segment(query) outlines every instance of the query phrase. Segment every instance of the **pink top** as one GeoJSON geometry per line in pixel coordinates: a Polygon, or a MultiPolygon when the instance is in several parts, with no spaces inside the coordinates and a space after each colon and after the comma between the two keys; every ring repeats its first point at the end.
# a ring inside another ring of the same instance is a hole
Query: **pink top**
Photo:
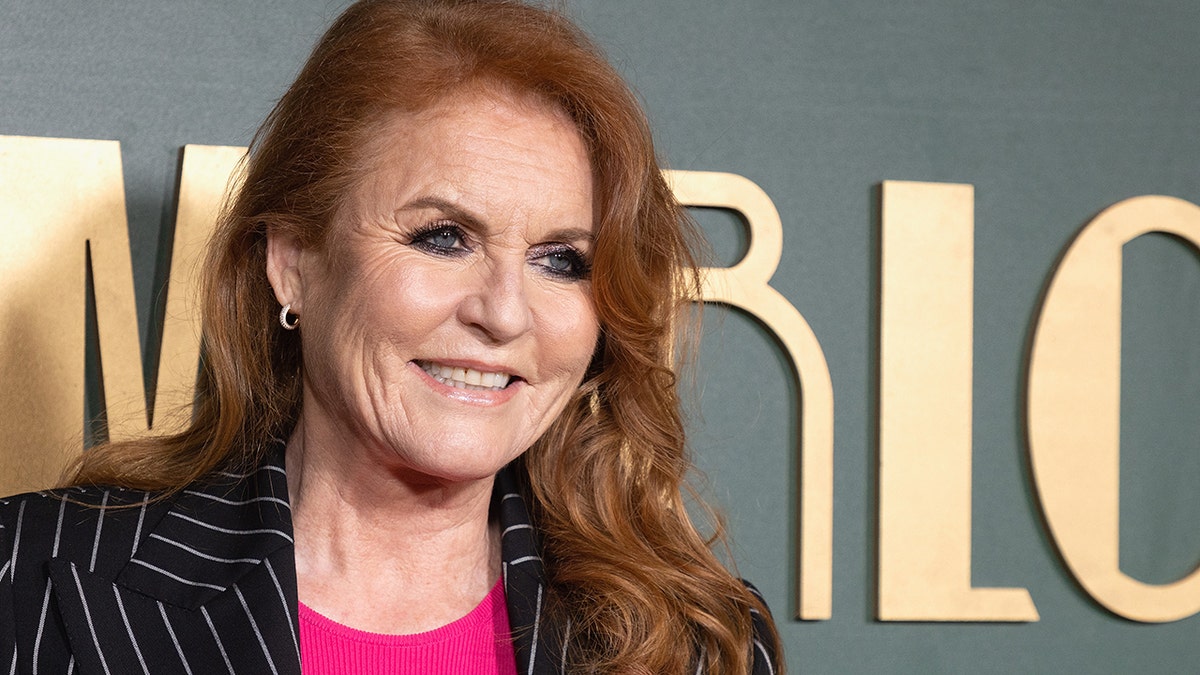
{"type": "Polygon", "coordinates": [[[483,675],[517,675],[503,586],[499,581],[478,606],[465,616],[447,625],[427,632],[410,635],[387,635],[356,630],[325,617],[303,604],[299,605],[299,636],[303,675],[321,675],[418,673],[433,675],[471,673],[483,675]]]}

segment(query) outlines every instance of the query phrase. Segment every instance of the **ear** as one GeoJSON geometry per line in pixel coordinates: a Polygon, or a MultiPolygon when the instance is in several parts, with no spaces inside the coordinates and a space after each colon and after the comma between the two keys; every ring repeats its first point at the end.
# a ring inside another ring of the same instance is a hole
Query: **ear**
{"type": "Polygon", "coordinates": [[[299,241],[294,235],[283,232],[280,228],[269,226],[267,233],[266,272],[276,298],[281,306],[290,304],[294,313],[299,314],[303,305],[303,279],[300,269],[301,256],[304,250],[299,241]]]}

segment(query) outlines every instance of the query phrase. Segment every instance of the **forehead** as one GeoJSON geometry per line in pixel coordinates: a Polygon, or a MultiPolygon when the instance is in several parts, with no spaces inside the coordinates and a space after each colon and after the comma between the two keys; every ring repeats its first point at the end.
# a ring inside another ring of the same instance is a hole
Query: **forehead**
{"type": "Polygon", "coordinates": [[[592,169],[586,146],[573,121],[561,110],[541,98],[495,86],[474,85],[453,91],[420,112],[390,114],[374,126],[360,156],[361,177],[348,205],[353,211],[398,209],[411,200],[430,196],[459,203],[465,208],[514,217],[555,216],[579,220],[586,210],[589,230],[592,217],[592,169]]]}

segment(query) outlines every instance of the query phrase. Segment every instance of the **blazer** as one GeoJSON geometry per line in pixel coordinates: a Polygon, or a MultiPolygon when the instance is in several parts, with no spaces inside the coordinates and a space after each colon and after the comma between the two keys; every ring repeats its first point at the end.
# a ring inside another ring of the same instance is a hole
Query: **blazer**
{"type": "MultiPolygon", "coordinates": [[[[150,493],[114,488],[83,487],[0,498],[0,675],[43,673],[93,675],[182,673],[204,675],[211,673],[300,675],[293,531],[282,450],[259,468],[246,474],[219,473],[212,482],[195,485],[169,500],[153,500],[150,493]]],[[[493,499],[502,531],[502,573],[519,674],[565,673],[569,636],[542,615],[546,577],[533,524],[511,471],[498,473],[493,499]]],[[[755,616],[754,674],[774,675],[775,661],[761,616],[755,616]]]]}

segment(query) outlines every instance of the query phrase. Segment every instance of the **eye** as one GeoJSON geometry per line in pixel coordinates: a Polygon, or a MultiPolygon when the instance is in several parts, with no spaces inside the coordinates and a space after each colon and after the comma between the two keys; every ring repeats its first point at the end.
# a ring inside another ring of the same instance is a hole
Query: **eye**
{"type": "Polygon", "coordinates": [[[586,278],[590,271],[590,267],[582,254],[571,246],[563,244],[552,244],[533,251],[531,257],[531,262],[542,268],[543,272],[550,276],[571,281],[580,280],[586,278]]]}
{"type": "Polygon", "coordinates": [[[470,251],[470,247],[466,244],[464,232],[458,225],[444,222],[438,222],[415,234],[409,243],[420,250],[436,255],[453,256],[470,251]]]}

